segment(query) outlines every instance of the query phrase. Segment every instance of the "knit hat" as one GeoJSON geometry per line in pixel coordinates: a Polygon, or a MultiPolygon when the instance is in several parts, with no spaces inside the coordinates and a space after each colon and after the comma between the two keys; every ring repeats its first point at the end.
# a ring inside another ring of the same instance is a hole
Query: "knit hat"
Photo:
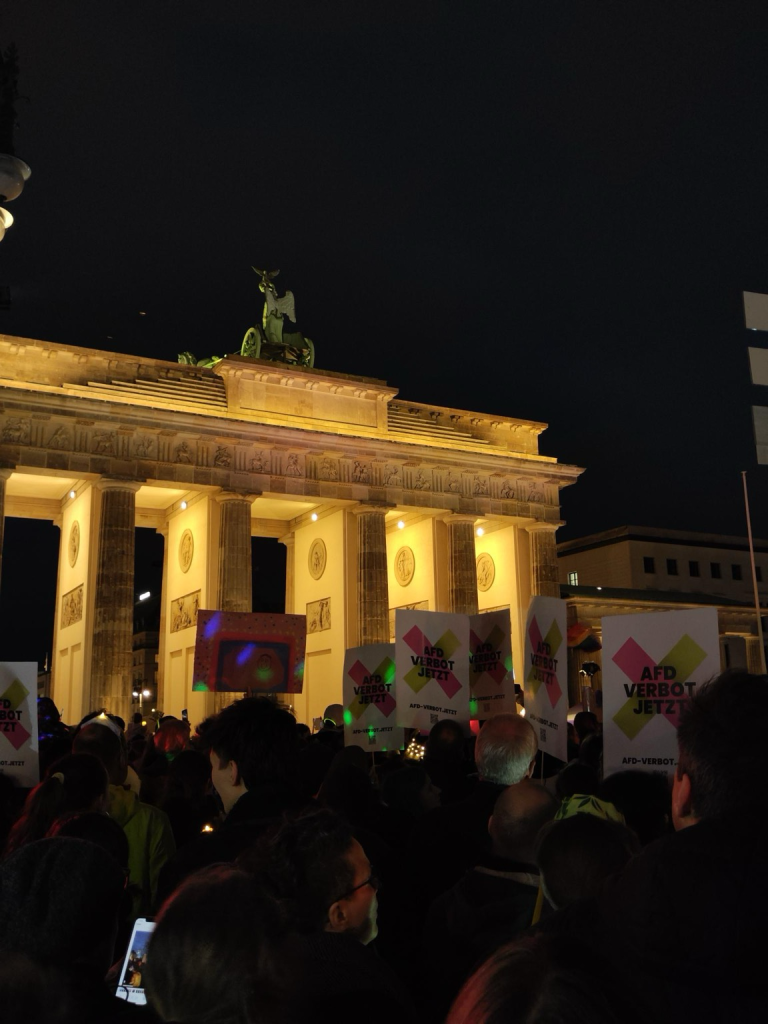
{"type": "Polygon", "coordinates": [[[125,873],[112,857],[93,843],[71,838],[50,838],[31,843],[20,848],[0,864],[0,951],[14,951],[28,955],[39,963],[73,962],[85,956],[114,928],[125,883],[125,873]]]}

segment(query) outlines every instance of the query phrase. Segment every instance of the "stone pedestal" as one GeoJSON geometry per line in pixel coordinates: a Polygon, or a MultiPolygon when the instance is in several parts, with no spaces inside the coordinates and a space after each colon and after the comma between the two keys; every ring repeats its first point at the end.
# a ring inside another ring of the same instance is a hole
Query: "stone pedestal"
{"type": "Polygon", "coordinates": [[[449,611],[453,613],[478,614],[477,576],[475,550],[475,517],[471,516],[452,515],[447,518],[449,567],[449,611]]]}
{"type": "Polygon", "coordinates": [[[358,556],[357,593],[358,645],[385,643],[389,641],[389,609],[385,523],[386,507],[363,506],[352,509],[357,519],[358,556]]]}
{"type": "Polygon", "coordinates": [[[135,494],[141,485],[136,482],[102,479],[96,485],[102,493],[98,535],[98,563],[94,602],[94,620],[90,691],[90,710],[104,708],[129,722],[131,703],[133,643],[135,522],[135,494]]]}
{"type": "Polygon", "coordinates": [[[560,597],[559,573],[555,538],[557,526],[547,523],[536,523],[525,526],[530,535],[531,551],[531,572],[532,594],[538,596],[560,597]]]}

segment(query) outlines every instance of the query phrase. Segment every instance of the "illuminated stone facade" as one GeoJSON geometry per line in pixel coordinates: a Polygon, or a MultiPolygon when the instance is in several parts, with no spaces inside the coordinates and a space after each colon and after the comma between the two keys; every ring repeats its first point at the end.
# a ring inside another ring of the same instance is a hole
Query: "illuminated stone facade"
{"type": "Polygon", "coordinates": [[[389,638],[392,610],[401,606],[464,611],[511,608],[514,664],[522,664],[524,615],[531,593],[558,594],[555,534],[559,524],[559,489],[575,481],[582,470],[538,453],[538,438],[545,424],[397,400],[397,390],[378,380],[232,357],[209,369],[0,335],[0,509],[7,515],[52,519],[61,529],[52,695],[70,720],[103,703],[126,717],[131,691],[130,625],[133,602],[131,525],[157,529],[165,538],[157,705],[176,716],[184,706],[197,722],[215,706],[210,695],[191,692],[196,609],[248,610],[250,598],[250,536],[279,538],[287,547],[286,611],[310,615],[304,693],[293,700],[298,718],[307,722],[340,697],[344,648],[389,638]]]}

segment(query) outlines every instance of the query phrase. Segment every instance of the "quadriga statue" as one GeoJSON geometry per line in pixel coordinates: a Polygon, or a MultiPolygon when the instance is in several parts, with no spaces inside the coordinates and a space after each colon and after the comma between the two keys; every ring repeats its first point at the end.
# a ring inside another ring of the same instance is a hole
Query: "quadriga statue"
{"type": "MultiPolygon", "coordinates": [[[[267,271],[253,267],[254,272],[260,276],[259,288],[265,297],[261,324],[257,324],[246,331],[239,354],[250,358],[274,361],[290,365],[314,367],[315,353],[313,342],[298,331],[290,329],[296,322],[294,294],[288,290],[282,297],[278,296],[273,280],[279,274],[279,270],[267,271]]],[[[187,350],[178,355],[178,363],[212,367],[224,357],[214,356],[198,359],[187,350]]]]}

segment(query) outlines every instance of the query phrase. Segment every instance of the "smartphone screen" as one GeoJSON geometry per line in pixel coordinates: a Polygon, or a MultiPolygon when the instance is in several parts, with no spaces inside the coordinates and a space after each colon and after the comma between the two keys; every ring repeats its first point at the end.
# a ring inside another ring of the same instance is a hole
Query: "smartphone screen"
{"type": "Polygon", "coordinates": [[[142,977],[146,960],[147,948],[151,934],[155,926],[153,922],[140,918],[135,923],[121,971],[119,983],[116,990],[116,995],[130,1002],[142,1005],[146,1004],[146,998],[144,990],[142,977]]]}

